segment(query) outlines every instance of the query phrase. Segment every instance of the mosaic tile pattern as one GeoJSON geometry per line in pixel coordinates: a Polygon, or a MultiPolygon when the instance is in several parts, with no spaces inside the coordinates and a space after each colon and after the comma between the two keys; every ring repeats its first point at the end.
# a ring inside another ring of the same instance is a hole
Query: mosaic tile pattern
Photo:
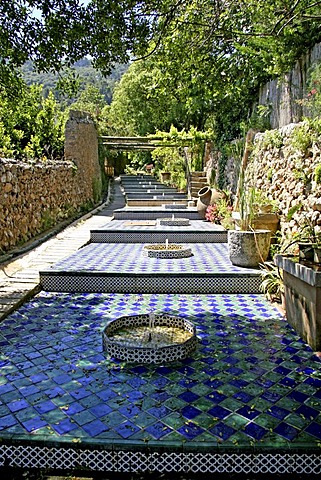
{"type": "MultiPolygon", "coordinates": [[[[280,455],[279,463],[284,465],[285,457],[279,453],[282,449],[293,452],[288,461],[292,469],[296,452],[300,466],[300,455],[314,455],[314,448],[319,449],[321,438],[321,389],[320,360],[300,339],[274,308],[260,295],[151,295],[81,294],[77,295],[41,293],[5,320],[0,331],[0,438],[8,441],[16,435],[22,440],[54,442],[60,439],[71,443],[91,442],[130,452],[148,446],[152,451],[168,447],[173,451],[157,456],[157,468],[169,469],[177,448],[178,462],[187,461],[186,450],[195,448],[189,458],[191,471],[202,471],[200,457],[218,448],[220,453],[228,454],[229,465],[234,454],[238,464],[240,454],[248,455],[251,448],[258,456],[262,447],[273,456],[272,464],[278,464],[272,454],[280,455]],[[199,345],[194,354],[184,361],[160,365],[127,364],[105,357],[102,346],[101,331],[110,321],[120,316],[147,312],[152,310],[182,316],[196,324],[199,345]]],[[[0,462],[5,450],[8,446],[0,448],[0,462]]],[[[148,453],[148,466],[153,461],[148,453]]],[[[219,466],[214,462],[213,471],[219,466]]]]}
{"type": "MultiPolygon", "coordinates": [[[[158,218],[163,218],[168,217],[168,214],[176,211],[174,209],[166,210],[162,209],[162,207],[156,208],[151,207],[147,209],[137,208],[135,211],[135,207],[126,207],[125,209],[119,209],[114,211],[114,219],[118,221],[125,220],[155,220],[158,218]]],[[[196,209],[183,209],[181,210],[177,209],[176,212],[181,216],[193,220],[199,220],[200,217],[196,209]]]]}
{"type": "MultiPolygon", "coordinates": [[[[92,232],[115,232],[113,231],[122,232],[128,234],[132,232],[148,233],[149,235],[156,231],[160,233],[165,232],[182,232],[198,234],[205,233],[211,234],[216,233],[226,233],[225,229],[222,226],[213,224],[212,223],[200,220],[192,220],[188,226],[184,225],[182,229],[177,226],[169,226],[156,224],[149,227],[145,225],[130,225],[125,221],[120,220],[106,223],[106,225],[99,229],[92,230],[92,232]]],[[[173,211],[164,210],[166,218],[172,215],[173,211]]],[[[183,211],[179,211],[174,215],[178,217],[183,217],[183,211]]],[[[201,239],[198,243],[202,243],[201,239]]]]}
{"type": "Polygon", "coordinates": [[[120,275],[104,273],[100,274],[94,273],[89,274],[76,272],[72,274],[64,272],[54,272],[46,273],[42,272],[40,276],[40,282],[41,286],[45,291],[58,292],[77,292],[132,293],[180,293],[204,294],[209,293],[260,293],[261,278],[256,274],[247,274],[243,276],[226,274],[219,274],[207,275],[205,278],[201,275],[180,274],[167,276],[162,274],[143,274],[137,275],[129,273],[123,275],[121,272],[120,275]]]}
{"type": "Polygon", "coordinates": [[[46,271],[40,272],[41,287],[48,291],[83,292],[107,292],[186,293],[259,293],[261,280],[259,269],[247,269],[234,266],[229,262],[226,244],[210,244],[183,244],[192,250],[193,256],[184,258],[174,258],[168,259],[147,257],[144,253],[144,244],[90,244],[52,267],[46,271]]]}
{"type": "Polygon", "coordinates": [[[127,221],[117,221],[109,222],[105,227],[95,230],[91,230],[91,242],[98,243],[165,243],[166,239],[173,243],[227,243],[227,232],[221,226],[211,224],[207,222],[196,220],[191,220],[189,225],[180,226],[160,225],[158,222],[154,225],[149,226],[136,224],[131,224],[127,221]]]}
{"type": "Polygon", "coordinates": [[[164,274],[168,273],[175,274],[183,273],[196,274],[222,274],[226,273],[242,275],[243,274],[260,274],[258,269],[238,267],[231,264],[228,257],[228,250],[226,244],[183,244],[191,249],[194,256],[181,259],[167,259],[149,258],[143,254],[144,244],[90,244],[54,265],[47,271],[66,272],[105,272],[117,274],[121,272],[125,274],[132,273],[146,273],[151,274],[160,273],[164,274]]]}
{"type": "MultiPolygon", "coordinates": [[[[103,232],[91,231],[91,242],[96,243],[152,243],[150,242],[159,243],[165,243],[166,239],[172,243],[189,243],[193,242],[214,243],[227,243],[227,233],[217,231],[196,233],[198,232],[188,232],[184,231],[185,227],[178,227],[183,229],[181,232],[166,231],[160,232],[151,229],[154,227],[150,227],[151,231],[132,231],[128,232],[122,231],[111,231],[103,232]]],[[[169,229],[172,227],[163,227],[169,229]]]]}

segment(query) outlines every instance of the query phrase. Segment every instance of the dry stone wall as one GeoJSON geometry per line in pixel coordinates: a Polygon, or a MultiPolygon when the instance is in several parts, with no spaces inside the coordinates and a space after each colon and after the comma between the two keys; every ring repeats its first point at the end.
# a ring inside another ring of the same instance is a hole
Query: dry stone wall
{"type": "Polygon", "coordinates": [[[72,112],[66,126],[65,160],[53,160],[24,162],[12,159],[0,159],[0,252],[6,252],[43,232],[61,220],[72,217],[86,207],[95,203],[100,199],[101,191],[101,173],[98,158],[98,142],[96,129],[92,120],[86,115],[76,112],[72,112]]]}
{"type": "Polygon", "coordinates": [[[301,230],[304,224],[315,224],[317,230],[321,231],[321,185],[316,182],[315,175],[316,169],[321,163],[321,137],[315,137],[311,145],[306,142],[307,148],[301,148],[306,140],[312,136],[307,123],[303,122],[295,124],[290,124],[279,129],[256,134],[254,141],[254,147],[246,173],[246,180],[259,189],[278,205],[281,218],[281,231],[287,238],[291,239],[295,233],[301,230]],[[287,220],[289,213],[292,219],[287,220]],[[298,208],[297,212],[291,215],[298,208]]]}

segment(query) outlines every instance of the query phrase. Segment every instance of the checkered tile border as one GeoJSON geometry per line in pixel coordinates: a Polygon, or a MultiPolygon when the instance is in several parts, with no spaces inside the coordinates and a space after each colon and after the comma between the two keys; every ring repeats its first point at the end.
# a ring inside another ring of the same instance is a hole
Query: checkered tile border
{"type": "Polygon", "coordinates": [[[79,293],[84,292],[123,293],[193,293],[197,294],[220,293],[260,293],[260,288],[261,278],[257,275],[240,277],[239,275],[231,276],[203,276],[203,277],[187,275],[179,276],[153,275],[113,276],[101,275],[75,275],[42,273],[40,277],[41,286],[46,291],[79,293]]]}
{"type": "Polygon", "coordinates": [[[165,243],[166,238],[170,243],[227,243],[227,232],[198,232],[187,234],[186,232],[178,233],[168,231],[164,232],[156,232],[158,231],[151,232],[111,231],[91,231],[91,242],[96,243],[152,243],[150,242],[159,243],[165,243]]]}
{"type": "MultiPolygon", "coordinates": [[[[159,210],[153,211],[128,211],[124,210],[114,211],[114,220],[155,220],[159,218],[163,218],[168,217],[169,213],[168,208],[166,211],[159,210]]],[[[179,215],[185,218],[189,218],[191,220],[200,220],[200,216],[197,211],[193,211],[187,210],[181,209],[183,210],[179,210],[179,215]]],[[[175,213],[174,209],[171,213],[175,213]]]]}
{"type": "Polygon", "coordinates": [[[248,474],[252,473],[283,474],[287,473],[296,474],[321,474],[321,456],[317,454],[293,453],[251,453],[247,454],[237,453],[220,453],[212,452],[204,453],[182,452],[153,452],[145,453],[138,451],[75,449],[67,448],[14,445],[0,445],[0,467],[5,465],[9,467],[18,468],[53,469],[79,469],[104,472],[182,472],[205,473],[239,473],[248,474]]]}

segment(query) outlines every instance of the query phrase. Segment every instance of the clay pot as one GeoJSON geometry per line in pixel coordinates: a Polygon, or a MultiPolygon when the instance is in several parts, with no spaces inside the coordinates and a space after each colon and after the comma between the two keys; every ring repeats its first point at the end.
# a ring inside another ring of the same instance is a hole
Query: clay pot
{"type": "Polygon", "coordinates": [[[211,202],[212,196],[212,191],[210,187],[206,186],[205,186],[198,191],[198,198],[196,207],[200,217],[203,219],[205,219],[206,210],[208,206],[211,202]]]}

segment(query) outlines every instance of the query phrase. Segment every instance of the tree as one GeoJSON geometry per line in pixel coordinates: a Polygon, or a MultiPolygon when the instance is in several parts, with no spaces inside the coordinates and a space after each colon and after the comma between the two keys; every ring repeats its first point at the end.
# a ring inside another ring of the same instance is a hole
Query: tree
{"type": "Polygon", "coordinates": [[[186,127],[186,113],[184,107],[184,102],[180,99],[178,89],[173,87],[169,90],[163,86],[162,73],[151,57],[144,61],[134,62],[123,76],[115,89],[112,103],[108,112],[108,119],[113,133],[128,135],[145,135],[150,133],[154,133],[158,130],[169,130],[172,124],[180,128],[186,127]]]}
{"type": "MultiPolygon", "coordinates": [[[[270,78],[286,71],[300,55],[304,51],[321,39],[320,22],[320,1],[306,0],[201,0],[128,0],[115,1],[95,0],[83,2],[79,0],[13,0],[0,2],[0,87],[13,84],[14,68],[21,65],[28,59],[32,59],[38,69],[56,71],[90,54],[94,64],[106,75],[116,62],[122,63],[142,57],[145,61],[151,59],[152,72],[146,73],[138,69],[141,79],[148,82],[157,77],[157,88],[153,89],[143,110],[146,116],[157,92],[161,101],[165,98],[170,108],[170,115],[159,120],[165,124],[174,113],[181,127],[185,125],[201,127],[210,121],[219,133],[223,127],[225,136],[233,136],[237,131],[236,125],[249,115],[249,108],[259,84],[270,78]],[[170,91],[175,99],[177,110],[169,103],[170,91]]],[[[153,121],[145,120],[149,125],[138,124],[143,132],[155,127],[154,116],[153,121]]]]}
{"type": "Polygon", "coordinates": [[[42,96],[42,86],[32,86],[28,88],[26,86],[20,95],[12,99],[0,93],[0,154],[6,157],[25,158],[55,158],[63,156],[65,115],[60,110],[51,92],[46,99],[42,96]]]}
{"type": "Polygon", "coordinates": [[[320,39],[320,2],[311,0],[253,0],[142,0],[124,0],[120,1],[90,0],[85,2],[80,0],[5,0],[0,3],[0,44],[1,74],[12,71],[13,67],[20,66],[28,59],[34,60],[37,67],[43,70],[58,70],[64,65],[69,65],[89,54],[93,57],[94,63],[106,73],[115,62],[126,63],[131,56],[146,55],[151,42],[155,51],[161,46],[164,36],[176,36],[187,31],[191,34],[191,39],[185,43],[184,52],[192,49],[200,52],[227,55],[232,52],[246,49],[248,54],[262,58],[263,70],[268,60],[271,71],[275,70],[271,62],[279,69],[300,51],[320,39]]]}

